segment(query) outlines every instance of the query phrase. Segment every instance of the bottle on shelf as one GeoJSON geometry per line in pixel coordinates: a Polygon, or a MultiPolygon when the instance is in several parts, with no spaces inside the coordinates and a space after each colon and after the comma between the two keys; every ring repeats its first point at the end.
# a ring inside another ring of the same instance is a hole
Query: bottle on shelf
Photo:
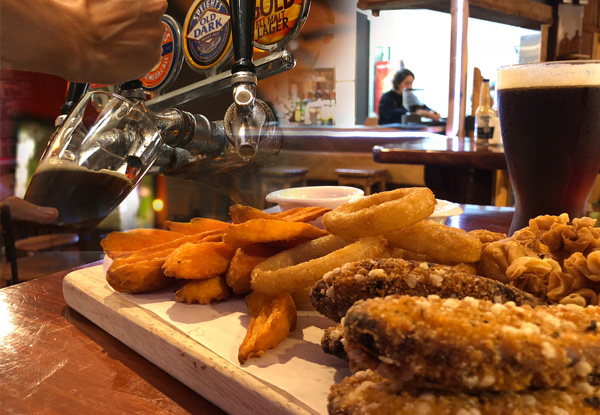
{"type": "Polygon", "coordinates": [[[299,99],[295,102],[295,105],[293,115],[293,121],[296,122],[300,122],[302,114],[301,115],[302,107],[302,102],[301,98],[297,98],[299,99]]]}
{"type": "Polygon", "coordinates": [[[576,54],[580,53],[581,39],[581,37],[578,30],[577,29],[575,35],[570,41],[569,53],[576,54]]]}
{"type": "MultiPolygon", "coordinates": [[[[494,139],[494,132],[499,129],[498,115],[497,112],[492,105],[492,100],[490,90],[489,79],[483,79],[482,82],[480,94],[480,103],[476,110],[475,119],[475,139],[478,144],[493,144],[492,139],[494,139]]],[[[496,131],[497,137],[499,137],[499,131],[496,131]]]]}
{"type": "Polygon", "coordinates": [[[563,56],[568,54],[570,50],[570,40],[566,31],[564,35],[559,44],[558,52],[558,56],[563,56]]]}

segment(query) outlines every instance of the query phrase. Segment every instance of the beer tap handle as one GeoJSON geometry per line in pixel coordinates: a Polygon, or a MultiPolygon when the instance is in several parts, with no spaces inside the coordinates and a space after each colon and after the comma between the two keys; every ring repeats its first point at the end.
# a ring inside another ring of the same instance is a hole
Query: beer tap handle
{"type": "Polygon", "coordinates": [[[119,90],[121,95],[127,98],[133,99],[145,102],[146,100],[146,93],[143,88],[143,84],[141,80],[132,80],[119,85],[119,90]]]}
{"type": "Polygon", "coordinates": [[[231,70],[232,74],[243,71],[256,73],[255,66],[253,62],[253,57],[254,17],[256,5],[256,0],[231,0],[232,18],[233,49],[234,53],[234,63],[231,70]]]}

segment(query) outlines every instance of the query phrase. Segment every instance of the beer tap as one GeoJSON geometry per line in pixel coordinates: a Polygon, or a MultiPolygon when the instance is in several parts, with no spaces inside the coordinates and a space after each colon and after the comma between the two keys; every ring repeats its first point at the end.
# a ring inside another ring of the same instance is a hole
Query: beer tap
{"type": "Polygon", "coordinates": [[[256,155],[260,144],[270,140],[277,141],[275,123],[276,119],[270,107],[263,101],[256,97],[257,76],[255,66],[253,62],[253,27],[256,1],[235,0],[231,1],[232,16],[232,30],[236,34],[233,38],[234,62],[231,71],[231,83],[233,87],[233,102],[226,112],[224,119],[225,132],[233,146],[233,151],[237,153],[244,161],[248,161],[256,155]]]}
{"type": "MultiPolygon", "coordinates": [[[[285,48],[301,29],[308,14],[310,0],[302,0],[300,10],[293,3],[286,2],[283,8],[269,7],[256,10],[256,0],[233,0],[229,5],[222,7],[210,0],[197,0],[189,10],[184,31],[171,16],[162,16],[165,33],[161,62],[142,79],[120,85],[115,91],[125,98],[139,104],[141,109],[152,121],[160,134],[160,151],[151,171],[155,173],[196,178],[208,172],[216,173],[246,166],[251,159],[257,164],[278,153],[282,141],[273,111],[265,102],[257,98],[257,81],[295,67],[295,59],[285,48]],[[233,91],[233,102],[226,111],[223,121],[211,122],[205,116],[181,110],[180,106],[197,99],[210,97],[229,89],[233,91]],[[166,87],[177,77],[184,57],[181,51],[185,45],[189,66],[205,68],[203,74],[206,78],[172,91],[165,92],[166,87]],[[202,55],[207,40],[190,36],[197,32],[209,34],[212,42],[219,45],[219,55],[202,55]],[[288,27],[275,27],[282,32],[275,33],[273,26],[267,34],[264,29],[276,18],[292,22],[288,27]],[[218,19],[222,34],[200,26],[203,19],[211,22],[218,19]],[[253,47],[270,53],[253,62],[253,47]],[[231,64],[231,45],[233,49],[234,62],[231,70],[220,70],[231,64]],[[255,23],[263,29],[254,40],[255,23]],[[202,56],[202,62],[191,61],[202,56]],[[201,54],[188,53],[190,49],[201,54]]],[[[72,83],[56,125],[61,125],[70,110],[86,92],[88,85],[72,83]]],[[[115,134],[106,134],[102,138],[107,146],[118,146],[118,142],[128,138],[115,134]]],[[[104,104],[99,100],[96,104],[99,108],[104,104]]]]}
{"type": "Polygon", "coordinates": [[[68,82],[65,100],[60,109],[60,114],[55,120],[55,127],[61,125],[64,120],[69,112],[85,94],[89,88],[89,84],[87,83],[68,82]]]}
{"type": "MultiPolygon", "coordinates": [[[[198,158],[207,158],[219,156],[224,152],[227,140],[223,127],[210,121],[204,115],[196,114],[174,108],[161,111],[148,111],[157,126],[162,139],[162,149],[156,163],[158,168],[172,168],[198,158]]],[[[120,87],[121,96],[145,106],[146,92],[143,88],[140,80],[123,83],[120,87]]]]}

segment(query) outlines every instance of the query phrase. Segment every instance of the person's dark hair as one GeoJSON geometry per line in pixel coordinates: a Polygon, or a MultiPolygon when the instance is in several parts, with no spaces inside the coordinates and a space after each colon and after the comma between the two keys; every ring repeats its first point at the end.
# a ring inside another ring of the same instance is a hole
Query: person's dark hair
{"type": "Polygon", "coordinates": [[[412,76],[414,80],[415,77],[413,73],[413,72],[405,68],[397,71],[392,81],[394,89],[398,89],[397,88],[403,81],[406,77],[411,76],[412,76]]]}

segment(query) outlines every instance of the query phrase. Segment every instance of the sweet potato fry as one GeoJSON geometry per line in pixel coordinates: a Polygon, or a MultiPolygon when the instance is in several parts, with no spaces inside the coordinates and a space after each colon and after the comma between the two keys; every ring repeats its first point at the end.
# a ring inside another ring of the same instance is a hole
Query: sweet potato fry
{"type": "Polygon", "coordinates": [[[242,223],[233,225],[226,229],[223,241],[231,246],[236,248],[243,247],[253,244],[277,241],[302,240],[309,240],[328,235],[327,232],[307,223],[299,223],[282,220],[253,219],[242,223]]]}
{"type": "Polygon", "coordinates": [[[230,207],[229,212],[233,224],[238,224],[246,222],[253,219],[270,219],[285,220],[291,222],[310,222],[320,217],[332,209],[320,207],[299,207],[282,212],[266,213],[261,210],[249,206],[239,205],[234,205],[230,207]]]}
{"type": "Polygon", "coordinates": [[[157,258],[133,263],[120,264],[117,259],[111,265],[107,271],[106,276],[107,282],[115,291],[131,293],[146,293],[156,291],[166,287],[173,281],[164,275],[160,267],[165,260],[161,258],[157,258]]]}
{"type": "Polygon", "coordinates": [[[180,233],[156,229],[135,229],[122,232],[118,231],[109,233],[100,243],[105,253],[109,258],[113,259],[125,253],[157,245],[177,239],[184,236],[180,233]]]}
{"type": "Polygon", "coordinates": [[[230,206],[229,210],[229,214],[232,220],[232,224],[238,224],[254,219],[271,219],[273,218],[272,214],[266,213],[259,209],[254,208],[250,206],[237,204],[230,206]]]}
{"type": "Polygon", "coordinates": [[[238,360],[242,364],[252,357],[259,357],[263,355],[265,351],[275,347],[288,336],[289,332],[295,328],[297,319],[297,314],[295,305],[291,295],[286,293],[273,296],[265,295],[254,292],[246,296],[246,301],[251,318],[246,335],[238,351],[238,360]]]}
{"type": "Polygon", "coordinates": [[[166,276],[184,279],[207,279],[225,273],[228,267],[229,263],[236,250],[223,242],[200,242],[198,243],[186,243],[173,250],[167,257],[162,267],[162,269],[166,276]]]}
{"type": "Polygon", "coordinates": [[[303,222],[307,223],[315,220],[322,216],[326,213],[332,209],[321,207],[298,207],[290,210],[279,213],[274,214],[276,220],[277,219],[286,220],[292,222],[303,222]]]}
{"type": "Polygon", "coordinates": [[[182,236],[176,239],[157,245],[152,246],[123,254],[117,258],[122,263],[133,263],[148,259],[159,258],[166,258],[172,251],[185,243],[208,242],[214,242],[221,241],[224,230],[222,229],[216,229],[218,230],[209,231],[198,234],[182,236]]]}
{"type": "Polygon", "coordinates": [[[203,280],[190,280],[175,293],[176,300],[180,302],[185,302],[189,304],[196,302],[200,304],[208,304],[214,300],[221,300],[229,298],[232,292],[231,288],[226,283],[224,277],[220,276],[215,277],[203,280]]]}
{"type": "Polygon", "coordinates": [[[250,284],[251,278],[251,272],[254,267],[267,258],[283,250],[284,248],[279,249],[275,247],[266,246],[261,244],[250,245],[244,248],[238,248],[235,253],[230,263],[225,275],[228,286],[232,288],[233,292],[237,294],[248,294],[251,290],[250,284]]]}
{"type": "Polygon", "coordinates": [[[175,232],[186,235],[191,235],[208,231],[227,228],[230,224],[229,223],[213,219],[205,218],[195,218],[188,222],[179,222],[165,221],[165,224],[170,231],[175,232]]]}

